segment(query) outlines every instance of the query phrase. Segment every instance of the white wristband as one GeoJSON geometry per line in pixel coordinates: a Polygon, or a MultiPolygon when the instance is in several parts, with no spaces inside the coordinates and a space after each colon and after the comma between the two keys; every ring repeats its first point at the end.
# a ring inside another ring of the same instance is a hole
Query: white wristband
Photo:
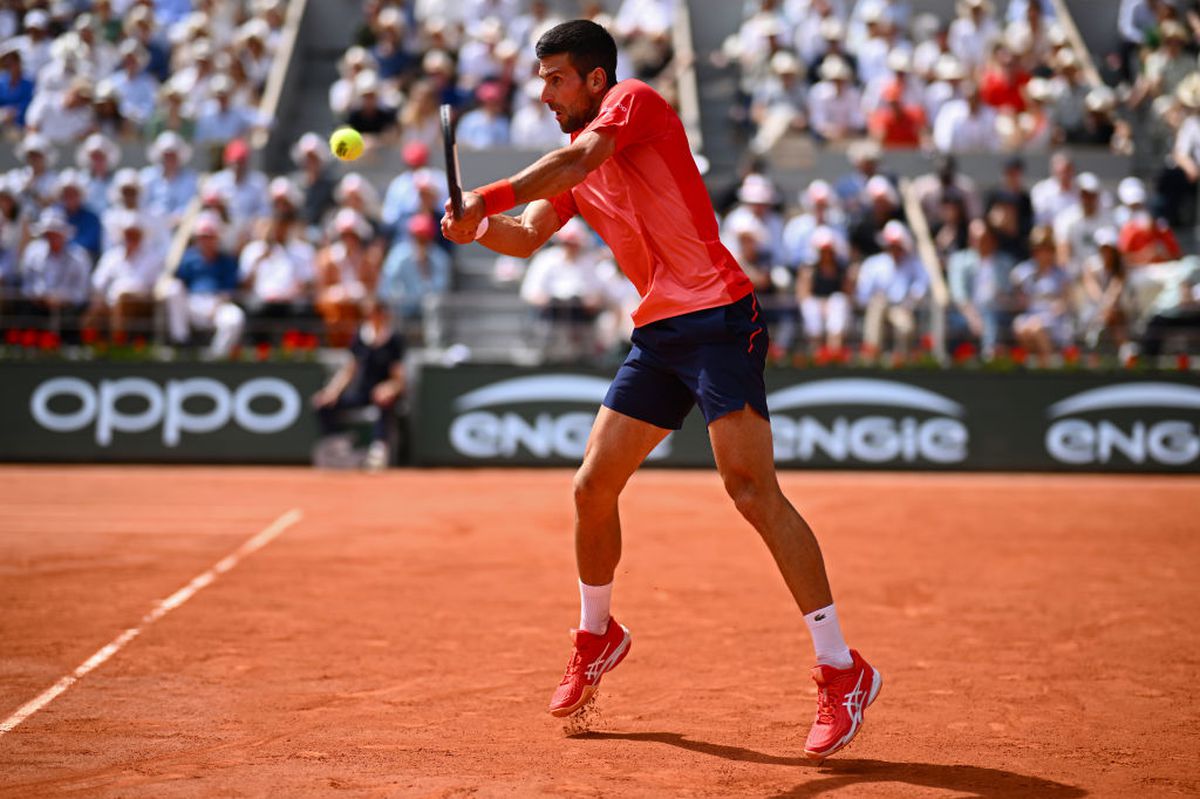
{"type": "Polygon", "coordinates": [[[489,217],[485,216],[481,221],[477,229],[474,239],[477,241],[484,236],[489,228],[489,217]]]}

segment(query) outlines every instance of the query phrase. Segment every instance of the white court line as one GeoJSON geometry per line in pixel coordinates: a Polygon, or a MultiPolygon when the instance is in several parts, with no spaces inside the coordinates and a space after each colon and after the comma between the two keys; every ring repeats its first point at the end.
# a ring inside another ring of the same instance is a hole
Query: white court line
{"type": "Polygon", "coordinates": [[[91,656],[73,671],[14,712],[0,724],[0,736],[10,732],[31,716],[45,707],[79,680],[112,657],[150,625],[187,601],[200,590],[215,581],[218,576],[233,569],[242,559],[260,549],[302,518],[302,512],[297,508],[286,512],[269,525],[180,589],[157,603],[153,609],[145,615],[137,626],[127,629],[91,656]]]}

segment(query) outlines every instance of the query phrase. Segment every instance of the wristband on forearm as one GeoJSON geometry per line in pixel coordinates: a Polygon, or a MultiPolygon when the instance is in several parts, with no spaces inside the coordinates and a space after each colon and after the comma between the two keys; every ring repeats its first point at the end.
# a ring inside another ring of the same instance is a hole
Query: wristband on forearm
{"type": "Polygon", "coordinates": [[[479,188],[475,191],[483,200],[485,204],[485,214],[489,216],[506,212],[516,206],[515,192],[510,180],[504,179],[479,188]]]}

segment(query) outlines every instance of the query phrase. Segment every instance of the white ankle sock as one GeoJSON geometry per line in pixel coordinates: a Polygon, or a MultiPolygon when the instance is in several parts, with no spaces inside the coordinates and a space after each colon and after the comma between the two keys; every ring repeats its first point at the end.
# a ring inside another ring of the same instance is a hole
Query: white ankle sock
{"type": "Polygon", "coordinates": [[[818,664],[829,665],[839,669],[849,668],[853,663],[849,649],[843,637],[835,606],[831,604],[803,616],[813,642],[818,664]]]}
{"type": "Polygon", "coordinates": [[[610,616],[610,608],[613,582],[600,586],[586,585],[581,579],[579,583],[581,602],[580,628],[596,635],[603,635],[606,630],[610,616]]]}

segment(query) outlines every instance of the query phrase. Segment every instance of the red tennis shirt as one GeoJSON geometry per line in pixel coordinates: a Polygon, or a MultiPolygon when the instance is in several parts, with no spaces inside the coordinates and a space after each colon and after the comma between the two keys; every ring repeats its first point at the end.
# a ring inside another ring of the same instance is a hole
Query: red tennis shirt
{"type": "Polygon", "coordinates": [[[665,100],[647,84],[633,79],[617,83],[604,97],[597,117],[583,129],[571,135],[573,140],[586,131],[603,131],[615,137],[615,152],[575,187],[550,199],[563,225],[578,212],[610,247],[619,266],[643,298],[632,317],[638,327],[662,319],[735,302],[751,292],[752,285],[728,250],[721,244],[716,217],[679,118],[665,100]]]}

